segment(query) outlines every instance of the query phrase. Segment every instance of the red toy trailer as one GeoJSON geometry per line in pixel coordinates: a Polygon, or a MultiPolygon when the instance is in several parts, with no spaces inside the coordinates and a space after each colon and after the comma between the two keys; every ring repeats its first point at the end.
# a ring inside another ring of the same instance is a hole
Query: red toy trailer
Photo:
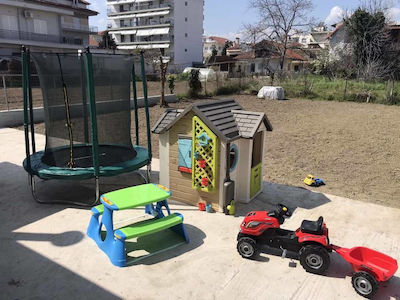
{"type": "Polygon", "coordinates": [[[280,228],[280,225],[284,223],[285,217],[291,217],[291,212],[286,206],[279,204],[276,210],[268,212],[264,211],[252,211],[247,214],[240,226],[240,231],[237,238],[237,250],[242,257],[250,259],[255,257],[259,249],[265,246],[282,250],[282,256],[285,258],[287,251],[296,253],[301,264],[306,271],[315,274],[324,274],[328,268],[330,263],[330,252],[335,251],[345,259],[352,267],[355,273],[352,277],[352,284],[357,293],[364,297],[369,298],[375,294],[378,288],[378,283],[389,280],[394,274],[398,268],[396,260],[386,255],[368,248],[360,247],[349,249],[330,244],[328,233],[328,229],[321,216],[317,221],[304,220],[299,228],[295,231],[288,230],[280,228]]]}
{"type": "Polygon", "coordinates": [[[364,297],[370,297],[376,293],[379,283],[389,280],[397,270],[398,266],[396,260],[391,257],[377,251],[364,247],[344,248],[334,245],[330,245],[330,247],[346,260],[352,267],[354,273],[352,277],[352,285],[358,294],[364,297]]]}

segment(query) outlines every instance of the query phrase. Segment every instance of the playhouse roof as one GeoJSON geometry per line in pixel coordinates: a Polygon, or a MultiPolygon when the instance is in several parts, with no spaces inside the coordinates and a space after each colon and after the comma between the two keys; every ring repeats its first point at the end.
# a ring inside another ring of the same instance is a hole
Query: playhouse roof
{"type": "Polygon", "coordinates": [[[183,110],[179,109],[168,109],[161,117],[151,131],[157,134],[161,134],[167,131],[178,121],[188,113],[192,111],[220,138],[226,142],[230,142],[240,137],[247,138],[252,138],[263,121],[268,131],[272,131],[272,126],[264,113],[252,112],[246,111],[234,100],[212,100],[214,101],[195,103],[183,110]]]}
{"type": "Polygon", "coordinates": [[[240,110],[232,110],[233,115],[237,125],[239,129],[240,135],[244,138],[253,138],[257,131],[263,121],[268,131],[272,131],[272,126],[264,113],[259,112],[255,112],[240,110]]]}

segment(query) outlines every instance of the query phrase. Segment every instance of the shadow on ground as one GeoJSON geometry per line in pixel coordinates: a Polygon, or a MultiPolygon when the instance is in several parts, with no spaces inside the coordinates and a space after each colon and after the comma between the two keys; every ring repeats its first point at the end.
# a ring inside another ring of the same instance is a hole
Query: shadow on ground
{"type": "MultiPolygon", "coordinates": [[[[4,298],[9,299],[42,298],[61,298],[73,295],[78,297],[89,296],[98,299],[119,299],[119,297],[51,260],[41,254],[26,247],[19,242],[23,241],[47,241],[59,247],[66,247],[80,242],[83,237],[83,232],[72,231],[56,234],[29,233],[15,232],[19,229],[64,210],[68,206],[60,205],[41,205],[34,202],[28,186],[27,174],[22,167],[6,162],[0,162],[0,169],[1,178],[0,183],[0,217],[2,224],[0,228],[0,268],[0,289],[4,298]]],[[[68,190],[68,194],[74,197],[80,196],[74,190],[68,190]]]]}
{"type": "MultiPolygon", "coordinates": [[[[324,275],[312,275],[315,276],[323,276],[342,279],[348,277],[352,277],[353,271],[349,263],[346,262],[340,255],[333,251],[330,255],[330,265],[328,269],[324,275]]],[[[394,275],[389,281],[385,282],[379,284],[378,292],[372,299],[386,300],[393,299],[400,299],[400,278],[394,275]]],[[[268,263],[270,259],[266,255],[282,256],[282,250],[268,247],[263,247],[263,249],[260,249],[259,254],[254,258],[256,261],[268,263]]],[[[286,258],[282,260],[282,267],[303,268],[298,260],[298,254],[293,252],[288,251],[286,258]]],[[[357,298],[356,293],[354,290],[354,298],[357,298]]],[[[351,284],[351,280],[349,280],[349,284],[351,284]]]]}
{"type": "Polygon", "coordinates": [[[186,244],[182,237],[171,230],[164,231],[154,234],[138,238],[136,242],[129,241],[125,243],[128,254],[128,265],[139,265],[137,264],[151,265],[182,255],[195,249],[202,245],[206,236],[205,232],[194,226],[189,224],[185,224],[185,228],[190,239],[190,243],[186,244]],[[141,252],[145,252],[141,256],[141,252]]]}
{"type": "Polygon", "coordinates": [[[236,206],[235,216],[245,216],[248,212],[256,210],[270,210],[275,209],[277,204],[281,203],[289,207],[294,212],[297,207],[308,209],[312,209],[330,202],[330,201],[324,194],[312,191],[299,187],[290,186],[268,182],[263,182],[263,190],[257,197],[247,204],[237,203],[236,206]]]}

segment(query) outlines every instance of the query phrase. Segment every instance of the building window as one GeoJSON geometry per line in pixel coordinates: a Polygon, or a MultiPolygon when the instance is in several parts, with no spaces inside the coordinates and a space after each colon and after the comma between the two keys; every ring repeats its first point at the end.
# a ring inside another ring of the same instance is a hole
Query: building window
{"type": "Polygon", "coordinates": [[[18,30],[18,21],[16,16],[0,15],[0,28],[6,30],[11,30],[15,31],[18,30]]]}
{"type": "Polygon", "coordinates": [[[136,35],[132,34],[130,36],[130,42],[135,42],[135,36],[136,35]]]}
{"type": "Polygon", "coordinates": [[[186,0],[185,2],[185,6],[188,6],[188,2],[186,0]]]}
{"type": "Polygon", "coordinates": [[[120,27],[124,27],[125,26],[124,21],[125,20],[120,20],[120,27]]]}
{"type": "Polygon", "coordinates": [[[178,170],[182,172],[188,173],[192,173],[192,139],[189,137],[180,137],[178,140],[178,170]]]}
{"type": "Polygon", "coordinates": [[[187,49],[185,49],[185,52],[187,52],[187,49]]]}
{"type": "Polygon", "coordinates": [[[34,19],[34,32],[40,34],[46,34],[48,33],[47,28],[47,22],[43,20],[34,19]]]}
{"type": "Polygon", "coordinates": [[[229,168],[230,168],[230,172],[233,172],[235,169],[237,165],[238,161],[239,153],[238,148],[236,144],[232,144],[230,147],[229,158],[230,163],[229,168]]]}
{"type": "Polygon", "coordinates": [[[204,50],[207,51],[208,51],[208,47],[205,47],[204,50]]]}
{"type": "Polygon", "coordinates": [[[120,5],[119,8],[119,10],[120,12],[124,12],[124,5],[120,5]]]}
{"type": "Polygon", "coordinates": [[[188,35],[189,34],[185,33],[185,37],[188,37],[188,35]]]}
{"type": "Polygon", "coordinates": [[[121,35],[121,43],[124,43],[125,41],[125,35],[121,35]]]}
{"type": "Polygon", "coordinates": [[[188,20],[187,16],[186,18],[185,16],[185,22],[189,21],[188,20]]]}

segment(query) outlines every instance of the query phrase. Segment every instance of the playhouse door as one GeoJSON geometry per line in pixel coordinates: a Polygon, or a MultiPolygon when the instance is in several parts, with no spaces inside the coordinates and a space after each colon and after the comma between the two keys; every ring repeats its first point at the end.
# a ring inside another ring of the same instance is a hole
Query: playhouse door
{"type": "Polygon", "coordinates": [[[252,161],[250,181],[250,198],[254,197],[260,190],[262,185],[262,162],[263,133],[261,132],[257,132],[253,140],[253,146],[252,161]]]}

